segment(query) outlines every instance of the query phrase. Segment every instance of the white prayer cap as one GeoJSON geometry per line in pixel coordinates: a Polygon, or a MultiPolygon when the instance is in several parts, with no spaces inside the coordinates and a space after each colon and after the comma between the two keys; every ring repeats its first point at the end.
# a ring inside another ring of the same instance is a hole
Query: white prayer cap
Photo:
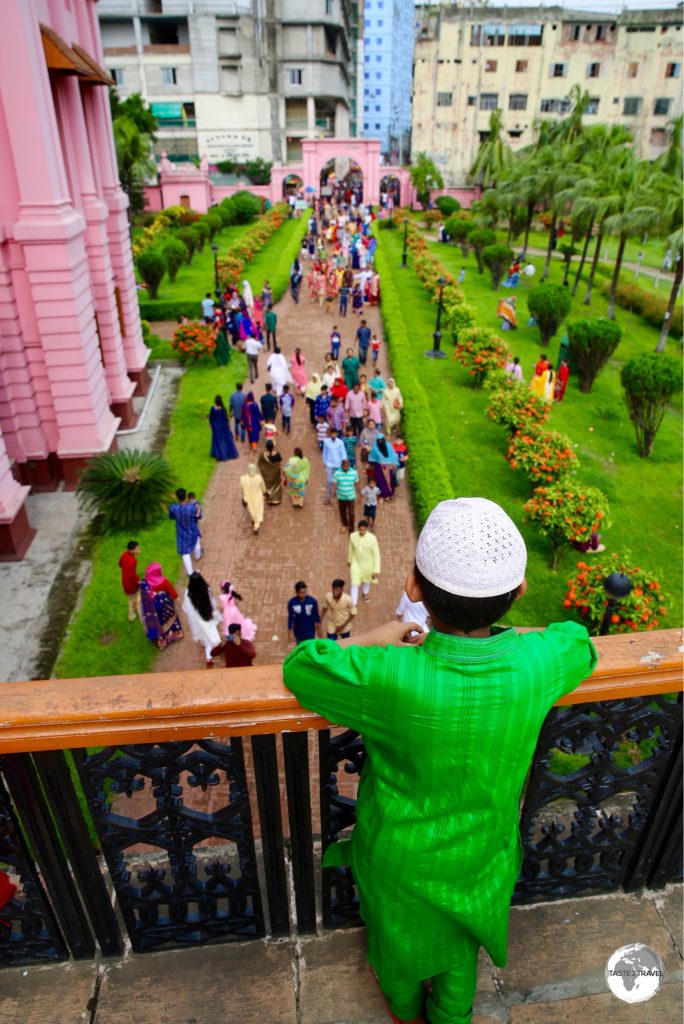
{"type": "Polygon", "coordinates": [[[485,498],[464,497],[440,502],[430,514],[419,536],[416,551],[416,565],[426,579],[446,592],[464,597],[483,598],[501,595],[517,589],[525,577],[527,554],[523,538],[512,520],[499,505],[485,498]]]}

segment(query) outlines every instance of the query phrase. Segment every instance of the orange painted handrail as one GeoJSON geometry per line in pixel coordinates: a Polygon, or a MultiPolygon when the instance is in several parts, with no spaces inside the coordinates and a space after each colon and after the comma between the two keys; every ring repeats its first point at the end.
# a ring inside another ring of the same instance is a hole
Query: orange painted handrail
{"type": "MultiPolygon", "coordinates": [[[[241,669],[181,672],[0,683],[0,754],[81,747],[160,742],[326,728],[330,723],[313,712],[303,709],[283,684],[280,664],[241,669]]],[[[559,701],[561,705],[680,691],[682,687],[681,630],[672,629],[596,639],[600,661],[593,675],[559,701]]]]}

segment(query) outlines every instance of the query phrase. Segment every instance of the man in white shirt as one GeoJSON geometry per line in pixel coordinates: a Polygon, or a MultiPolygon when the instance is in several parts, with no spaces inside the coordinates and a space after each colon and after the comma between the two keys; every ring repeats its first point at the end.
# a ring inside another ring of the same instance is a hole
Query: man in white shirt
{"type": "Polygon", "coordinates": [[[252,383],[259,377],[258,366],[258,356],[263,344],[256,338],[248,337],[245,342],[245,353],[247,357],[250,383],[252,383]]]}
{"type": "Polygon", "coordinates": [[[211,297],[211,293],[206,293],[206,297],[201,302],[202,313],[205,323],[212,324],[214,319],[214,302],[211,297]]]}
{"type": "Polygon", "coordinates": [[[333,477],[336,470],[341,467],[343,461],[347,459],[346,449],[344,443],[339,436],[337,431],[334,427],[330,427],[328,435],[323,442],[322,455],[323,464],[326,476],[326,495],[325,504],[330,505],[333,477]]]}

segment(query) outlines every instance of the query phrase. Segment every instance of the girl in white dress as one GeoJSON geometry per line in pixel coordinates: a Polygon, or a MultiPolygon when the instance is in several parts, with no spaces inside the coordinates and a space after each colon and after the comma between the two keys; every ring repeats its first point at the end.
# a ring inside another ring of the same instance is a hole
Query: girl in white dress
{"type": "Polygon", "coordinates": [[[206,664],[208,668],[214,666],[211,654],[212,649],[220,645],[222,641],[217,625],[222,621],[222,616],[217,607],[216,602],[206,581],[199,572],[195,571],[190,576],[182,604],[191,632],[194,641],[202,644],[204,648],[206,664]]]}

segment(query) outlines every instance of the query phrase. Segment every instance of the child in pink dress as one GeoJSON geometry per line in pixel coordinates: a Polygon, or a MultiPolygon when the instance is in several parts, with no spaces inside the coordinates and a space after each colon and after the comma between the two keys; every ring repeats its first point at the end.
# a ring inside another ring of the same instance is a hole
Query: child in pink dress
{"type": "Polygon", "coordinates": [[[371,391],[367,407],[368,419],[373,420],[377,423],[382,423],[382,403],[375,392],[371,391]]]}
{"type": "Polygon", "coordinates": [[[243,616],[237,605],[237,601],[242,600],[241,595],[235,592],[230,581],[224,580],[221,584],[221,593],[218,598],[223,621],[223,631],[226,638],[229,634],[229,626],[234,623],[240,624],[242,638],[252,642],[256,636],[257,626],[252,620],[243,616]]]}

